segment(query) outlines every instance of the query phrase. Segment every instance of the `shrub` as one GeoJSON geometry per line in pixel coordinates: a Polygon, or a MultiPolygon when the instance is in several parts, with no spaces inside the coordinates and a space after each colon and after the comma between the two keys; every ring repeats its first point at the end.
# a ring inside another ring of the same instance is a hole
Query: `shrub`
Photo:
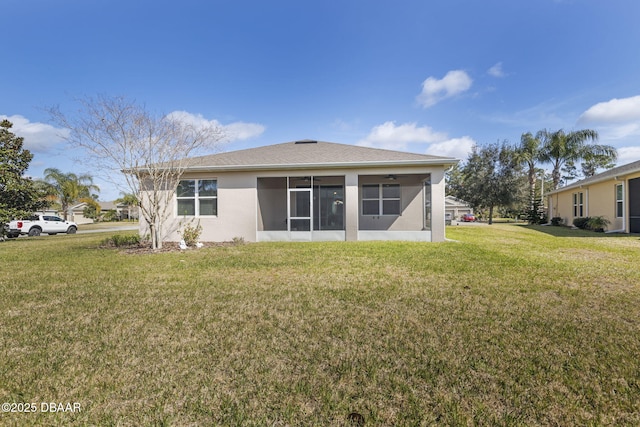
{"type": "Polygon", "coordinates": [[[108,238],[103,241],[103,245],[111,245],[117,247],[138,246],[142,240],[138,234],[126,235],[121,235],[117,234],[112,236],[108,238]]]}
{"type": "Polygon", "coordinates": [[[603,216],[596,216],[592,217],[576,218],[573,221],[573,225],[578,228],[586,230],[598,231],[601,232],[605,230],[610,223],[608,219],[603,216]]]}
{"type": "Polygon", "coordinates": [[[195,226],[191,223],[185,225],[182,232],[180,233],[186,245],[191,247],[196,245],[199,240],[200,236],[202,232],[202,227],[199,222],[195,226]]]}
{"type": "Polygon", "coordinates": [[[580,229],[587,229],[587,224],[590,218],[588,217],[583,217],[581,218],[574,218],[573,223],[574,226],[580,229]]]}
{"type": "Polygon", "coordinates": [[[599,232],[604,232],[604,231],[610,223],[608,219],[603,216],[595,216],[589,218],[586,224],[587,229],[599,232]]]}
{"type": "Polygon", "coordinates": [[[116,210],[112,209],[106,211],[102,213],[101,217],[102,221],[108,222],[117,221],[120,219],[118,214],[116,210]]]}
{"type": "Polygon", "coordinates": [[[563,224],[563,219],[560,217],[553,217],[551,220],[551,224],[554,226],[559,226],[563,224]]]}

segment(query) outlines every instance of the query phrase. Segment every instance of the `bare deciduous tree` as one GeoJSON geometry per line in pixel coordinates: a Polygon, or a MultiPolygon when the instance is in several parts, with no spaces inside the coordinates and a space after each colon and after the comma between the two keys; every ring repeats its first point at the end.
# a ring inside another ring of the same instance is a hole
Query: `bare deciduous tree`
{"type": "Polygon", "coordinates": [[[173,197],[179,180],[188,164],[190,156],[205,148],[213,149],[225,136],[223,129],[211,123],[194,125],[186,122],[175,115],[153,115],[144,106],[123,97],[110,97],[102,95],[95,97],[87,97],[77,100],[81,108],[74,114],[65,114],[57,107],[50,108],[49,113],[55,123],[70,130],[65,139],[74,146],[86,152],[86,159],[96,169],[112,175],[124,176],[125,192],[134,194],[138,197],[141,216],[148,226],[153,250],[161,248],[165,232],[163,226],[171,211],[173,197]]]}

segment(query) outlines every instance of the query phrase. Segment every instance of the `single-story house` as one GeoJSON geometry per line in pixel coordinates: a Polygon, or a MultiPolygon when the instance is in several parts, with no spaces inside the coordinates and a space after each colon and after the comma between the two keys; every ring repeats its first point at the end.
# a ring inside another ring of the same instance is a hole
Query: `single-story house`
{"type": "MultiPolygon", "coordinates": [[[[457,163],[458,159],[311,140],[303,140],[266,146],[191,158],[179,182],[168,221],[162,226],[166,234],[165,241],[180,241],[180,230],[188,223],[201,225],[201,241],[229,241],[238,237],[250,242],[275,241],[336,241],[381,240],[445,241],[445,170],[457,163]]],[[[148,234],[148,225],[141,219],[141,234],[148,234]]]]}
{"type": "Polygon", "coordinates": [[[79,225],[84,224],[89,224],[94,222],[93,218],[84,217],[84,209],[89,205],[85,202],[82,202],[68,208],[67,211],[67,219],[74,222],[79,225]]]}
{"type": "Polygon", "coordinates": [[[613,168],[601,173],[548,193],[549,218],[557,217],[562,218],[564,224],[571,225],[575,218],[601,216],[612,222],[607,231],[612,232],[640,233],[640,160],[626,165],[613,168]]]}
{"type": "Polygon", "coordinates": [[[139,215],[139,210],[138,206],[130,206],[120,202],[116,201],[111,201],[109,202],[99,202],[101,208],[101,212],[104,213],[108,211],[115,211],[118,220],[138,219],[139,215]]]}
{"type": "MultiPolygon", "coordinates": [[[[122,203],[115,201],[109,202],[99,202],[102,214],[108,211],[115,211],[117,219],[121,220],[130,219],[138,219],[139,214],[137,206],[128,206],[122,203]]],[[[67,216],[69,220],[77,223],[78,224],[89,224],[95,222],[94,219],[90,218],[84,216],[84,209],[88,207],[87,202],[82,202],[70,207],[67,211],[67,216]]]]}
{"type": "Polygon", "coordinates": [[[459,220],[463,215],[468,214],[473,214],[474,212],[472,207],[467,202],[450,195],[445,197],[445,217],[447,221],[455,220],[459,220]]]}

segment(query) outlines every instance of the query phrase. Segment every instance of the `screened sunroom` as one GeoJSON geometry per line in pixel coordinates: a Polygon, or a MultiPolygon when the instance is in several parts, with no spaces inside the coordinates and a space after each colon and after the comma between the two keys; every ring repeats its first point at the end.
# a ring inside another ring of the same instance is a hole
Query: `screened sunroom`
{"type": "Polygon", "coordinates": [[[358,184],[348,186],[351,197],[347,197],[345,175],[307,175],[275,177],[262,177],[257,179],[258,212],[257,235],[259,241],[283,240],[302,241],[329,241],[347,240],[347,229],[356,230],[357,240],[383,240],[399,238],[414,240],[431,240],[431,189],[430,174],[374,174],[370,175],[356,175],[353,181],[358,184]]]}

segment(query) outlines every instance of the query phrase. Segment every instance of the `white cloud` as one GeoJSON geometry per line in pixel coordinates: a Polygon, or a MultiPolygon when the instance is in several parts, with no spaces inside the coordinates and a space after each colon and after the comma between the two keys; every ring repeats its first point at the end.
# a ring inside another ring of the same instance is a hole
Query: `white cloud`
{"type": "Polygon", "coordinates": [[[502,62],[498,62],[490,68],[487,72],[490,75],[497,78],[501,78],[506,76],[502,68],[502,62]]]}
{"type": "Polygon", "coordinates": [[[184,111],[175,111],[167,115],[170,117],[195,126],[215,126],[220,128],[226,133],[225,141],[228,142],[247,139],[261,135],[265,129],[263,125],[255,123],[235,122],[225,125],[221,124],[217,119],[208,120],[199,114],[194,114],[184,111]]]}
{"type": "Polygon", "coordinates": [[[468,74],[462,70],[451,70],[441,79],[437,79],[433,77],[429,77],[422,83],[422,92],[416,97],[419,104],[426,108],[430,107],[445,99],[453,97],[466,91],[472,86],[472,80],[468,74]]]}
{"type": "Polygon", "coordinates": [[[582,126],[587,126],[598,131],[600,136],[600,140],[608,144],[616,140],[618,144],[633,143],[640,135],[640,96],[627,97],[629,98],[614,99],[604,102],[598,103],[592,106],[583,113],[578,120],[578,124],[582,126]]]}
{"type": "Polygon", "coordinates": [[[438,156],[452,157],[463,160],[466,160],[474,145],[476,145],[476,141],[467,135],[460,138],[455,138],[429,145],[425,153],[438,156]]]}
{"type": "Polygon", "coordinates": [[[584,112],[580,117],[579,121],[583,122],[606,123],[620,123],[640,120],[640,96],[628,97],[630,98],[614,99],[606,102],[602,102],[594,105],[584,112]]]}
{"type": "Polygon", "coordinates": [[[258,136],[264,132],[265,128],[263,125],[255,123],[236,122],[229,124],[222,127],[228,132],[228,136],[230,140],[243,140],[258,136]]]}
{"type": "Polygon", "coordinates": [[[408,150],[408,145],[412,143],[433,143],[447,138],[446,133],[435,132],[430,126],[419,126],[415,123],[408,123],[397,125],[392,121],[388,121],[380,125],[374,127],[366,138],[358,142],[358,145],[404,151],[408,150]]]}
{"type": "Polygon", "coordinates": [[[366,138],[358,142],[357,145],[371,147],[402,151],[409,151],[422,152],[433,155],[458,158],[463,160],[467,158],[473,146],[476,142],[470,137],[466,136],[459,138],[451,138],[444,132],[437,132],[428,126],[419,126],[415,123],[408,123],[397,125],[393,121],[389,121],[374,127],[366,138]],[[421,149],[409,148],[409,144],[425,146],[425,148],[421,149]]]}
{"type": "Polygon", "coordinates": [[[640,160],[640,146],[630,146],[628,147],[622,147],[617,149],[618,154],[617,165],[624,165],[636,161],[640,160]]]}
{"type": "Polygon", "coordinates": [[[9,120],[14,126],[9,130],[16,135],[24,138],[24,148],[34,152],[46,153],[59,143],[70,133],[67,129],[57,128],[45,123],[35,122],[31,122],[26,118],[20,115],[7,116],[5,115],[0,115],[0,120],[9,120]]]}
{"type": "MultiPolygon", "coordinates": [[[[34,152],[45,153],[49,152],[69,135],[69,129],[57,128],[49,124],[37,122],[31,122],[25,117],[18,115],[8,116],[4,115],[0,115],[0,120],[6,119],[10,121],[13,125],[10,131],[16,135],[24,138],[24,148],[28,149],[34,152]]],[[[175,111],[167,115],[195,126],[213,125],[218,126],[223,129],[226,134],[225,142],[240,140],[244,140],[261,135],[265,129],[263,125],[254,123],[236,122],[224,125],[216,120],[207,120],[201,115],[197,115],[184,111],[175,111]]]]}

